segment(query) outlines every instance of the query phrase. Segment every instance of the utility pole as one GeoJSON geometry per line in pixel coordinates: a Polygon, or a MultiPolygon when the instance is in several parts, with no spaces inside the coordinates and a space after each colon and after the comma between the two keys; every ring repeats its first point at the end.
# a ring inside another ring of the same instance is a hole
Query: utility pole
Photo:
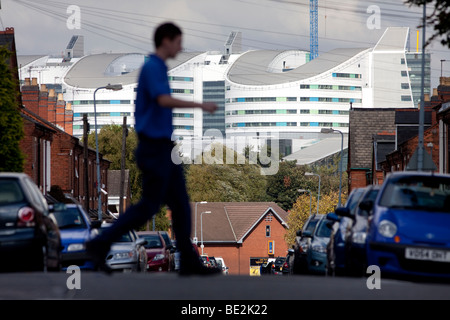
{"type": "Polygon", "coordinates": [[[83,137],[84,159],[84,187],[85,205],[84,205],[86,212],[89,212],[89,183],[88,166],[89,162],[88,155],[88,139],[89,125],[86,112],[83,115],[83,137]]]}
{"type": "Polygon", "coordinates": [[[123,125],[122,144],[121,165],[121,173],[120,188],[119,209],[119,214],[120,216],[123,212],[123,205],[125,177],[125,166],[126,144],[126,140],[128,133],[127,124],[127,118],[125,115],[123,118],[123,125]]]}
{"type": "Polygon", "coordinates": [[[424,94],[425,60],[425,56],[426,26],[426,3],[424,3],[423,8],[423,23],[422,46],[422,57],[421,66],[422,70],[421,87],[421,103],[419,113],[419,123],[418,146],[418,150],[417,167],[418,171],[423,171],[424,165],[424,127],[425,107],[424,94]]]}

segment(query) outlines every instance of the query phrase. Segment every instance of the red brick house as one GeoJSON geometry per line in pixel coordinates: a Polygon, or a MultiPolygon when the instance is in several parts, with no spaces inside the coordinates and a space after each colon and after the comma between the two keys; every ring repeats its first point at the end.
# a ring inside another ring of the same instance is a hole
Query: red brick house
{"type": "Polygon", "coordinates": [[[200,255],[202,251],[201,245],[203,237],[203,253],[209,256],[222,257],[229,268],[229,273],[247,275],[251,273],[250,262],[251,258],[264,258],[286,256],[288,247],[284,239],[285,232],[288,227],[286,222],[288,213],[273,202],[214,202],[197,205],[197,218],[195,211],[195,203],[192,203],[192,228],[191,239],[197,238],[200,255]]]}
{"type": "MultiPolygon", "coordinates": [[[[85,205],[87,209],[96,209],[98,201],[96,187],[96,155],[95,150],[86,148],[86,162],[84,158],[84,146],[80,144],[79,139],[72,136],[73,114],[70,105],[66,104],[61,95],[57,96],[53,90],[49,90],[44,86],[40,86],[35,78],[26,80],[18,96],[18,109],[23,119],[25,137],[20,141],[20,147],[25,156],[24,172],[29,175],[46,196],[53,186],[59,186],[63,192],[68,194],[85,205]]],[[[0,45],[6,45],[12,54],[8,63],[18,84],[17,61],[13,28],[6,28],[5,32],[0,30],[0,45]]],[[[100,168],[102,185],[107,186],[107,171],[111,162],[100,156],[100,168]]],[[[102,196],[102,203],[103,213],[107,208],[107,198],[102,196]]]]}

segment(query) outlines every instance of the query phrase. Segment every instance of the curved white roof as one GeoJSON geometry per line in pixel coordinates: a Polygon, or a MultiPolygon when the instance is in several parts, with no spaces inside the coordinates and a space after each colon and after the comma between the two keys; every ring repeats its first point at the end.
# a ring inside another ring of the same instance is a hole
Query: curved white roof
{"type": "Polygon", "coordinates": [[[263,85],[273,85],[302,80],[318,75],[324,72],[328,71],[350,59],[369,48],[351,48],[349,49],[336,49],[323,54],[311,61],[292,70],[281,73],[272,73],[268,71],[268,67],[273,60],[280,54],[280,51],[273,51],[265,50],[251,51],[244,54],[236,61],[230,69],[227,76],[230,81],[238,84],[258,86],[263,85]]]}
{"type": "MultiPolygon", "coordinates": [[[[106,53],[102,54],[89,55],[82,58],[76,63],[73,66],[64,78],[66,84],[74,87],[89,88],[97,88],[109,84],[116,84],[129,85],[137,83],[141,67],[144,62],[144,55],[135,53],[127,54],[117,54],[106,53]],[[124,63],[128,60],[128,66],[123,66],[124,73],[118,72],[117,68],[121,67],[122,62],[124,63]],[[142,62],[138,68],[137,62],[140,58],[142,62]]],[[[184,52],[179,54],[176,58],[168,60],[167,63],[169,70],[181,64],[186,62],[200,53],[188,53],[184,52]]]]}

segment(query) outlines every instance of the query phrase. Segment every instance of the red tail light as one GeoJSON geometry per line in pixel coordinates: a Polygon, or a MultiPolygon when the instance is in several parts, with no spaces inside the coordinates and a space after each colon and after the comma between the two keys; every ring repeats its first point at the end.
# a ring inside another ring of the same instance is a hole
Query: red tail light
{"type": "Polygon", "coordinates": [[[19,210],[18,214],[18,218],[17,225],[20,227],[30,227],[35,225],[34,218],[35,218],[35,214],[34,209],[33,209],[29,207],[24,207],[19,210]]]}
{"type": "Polygon", "coordinates": [[[288,264],[286,261],[283,266],[284,268],[288,268],[288,264]]]}

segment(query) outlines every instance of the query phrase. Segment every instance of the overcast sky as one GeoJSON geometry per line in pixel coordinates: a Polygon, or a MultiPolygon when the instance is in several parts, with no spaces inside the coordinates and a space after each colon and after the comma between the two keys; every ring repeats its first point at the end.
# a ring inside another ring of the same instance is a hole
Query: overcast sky
{"type": "MultiPolygon", "coordinates": [[[[85,0],[0,0],[1,4],[0,16],[1,28],[14,27],[15,31],[17,51],[19,55],[39,54],[60,55],[66,47],[72,35],[85,35],[85,53],[116,52],[134,52],[147,53],[153,50],[152,35],[155,26],[162,22],[171,20],[181,26],[184,33],[184,48],[189,51],[202,51],[223,50],[225,41],[232,30],[242,31],[243,49],[309,49],[309,0],[152,0],[148,1],[126,0],[91,1],[85,0]],[[79,15],[72,9],[79,10],[79,15]]],[[[319,55],[335,48],[354,47],[373,47],[382,35],[386,28],[392,26],[410,26],[410,49],[416,51],[416,31],[421,22],[422,9],[408,7],[400,0],[367,1],[349,0],[319,0],[319,55]],[[380,9],[379,20],[374,11],[367,12],[368,8],[380,9]]],[[[432,88],[437,87],[441,69],[441,59],[447,59],[443,64],[443,76],[450,76],[450,50],[436,41],[429,46],[432,58],[432,88]]],[[[427,36],[431,36],[432,28],[427,28],[427,36]]]]}

